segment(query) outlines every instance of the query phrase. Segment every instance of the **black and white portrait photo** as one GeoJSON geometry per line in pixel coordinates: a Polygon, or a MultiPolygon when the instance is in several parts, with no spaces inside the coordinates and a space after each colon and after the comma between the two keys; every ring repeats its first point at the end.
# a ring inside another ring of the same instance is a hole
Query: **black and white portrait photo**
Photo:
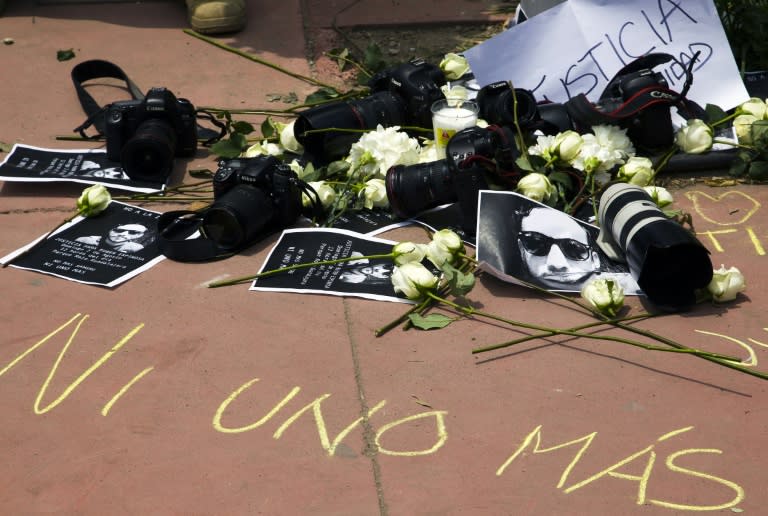
{"type": "Polygon", "coordinates": [[[568,215],[562,211],[531,200],[524,196],[513,192],[482,191],[480,195],[478,221],[477,258],[484,269],[496,276],[507,281],[529,283],[548,290],[568,292],[580,291],[581,287],[592,278],[609,277],[620,282],[627,293],[638,293],[639,290],[626,265],[610,260],[595,242],[600,229],[568,215]]]}
{"type": "Polygon", "coordinates": [[[341,263],[330,265],[317,264],[288,271],[257,279],[252,283],[251,290],[315,293],[342,296],[352,296],[385,301],[410,302],[395,292],[391,280],[394,264],[391,258],[367,258],[367,256],[390,254],[395,242],[346,230],[331,228],[303,229],[286,229],[271,251],[260,272],[282,268],[302,263],[323,262],[346,258],[353,258],[341,263]]]}
{"type": "Polygon", "coordinates": [[[2,258],[0,262],[13,266],[56,276],[73,281],[109,287],[113,287],[141,273],[164,259],[156,243],[156,230],[159,213],[116,201],[112,201],[104,211],[92,217],[78,217],[38,243],[33,243],[2,258]]]}

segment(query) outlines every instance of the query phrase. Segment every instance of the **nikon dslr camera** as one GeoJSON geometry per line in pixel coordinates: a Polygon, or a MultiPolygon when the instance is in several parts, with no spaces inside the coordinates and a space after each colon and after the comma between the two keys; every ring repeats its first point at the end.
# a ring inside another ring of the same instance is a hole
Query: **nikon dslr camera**
{"type": "Polygon", "coordinates": [[[220,161],[218,169],[213,178],[214,201],[205,212],[201,228],[206,237],[216,242],[222,249],[239,249],[274,231],[286,228],[295,222],[302,212],[301,186],[297,175],[285,164],[273,156],[258,156],[254,158],[239,158],[220,161]]]}
{"type": "Polygon", "coordinates": [[[107,158],[113,161],[119,161],[126,174],[132,179],[158,182],[164,182],[172,170],[174,157],[185,157],[194,155],[197,148],[197,129],[195,108],[187,99],[177,98],[173,93],[165,88],[151,88],[144,99],[121,101],[114,102],[108,106],[105,129],[107,158]]]}

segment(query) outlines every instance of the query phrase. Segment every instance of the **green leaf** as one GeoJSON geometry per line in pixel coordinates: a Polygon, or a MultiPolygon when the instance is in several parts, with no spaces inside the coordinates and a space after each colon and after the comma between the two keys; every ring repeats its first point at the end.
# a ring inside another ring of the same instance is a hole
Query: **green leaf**
{"type": "Polygon", "coordinates": [[[75,53],[74,51],[71,47],[70,49],[62,50],[58,50],[57,53],[57,60],[61,62],[61,61],[65,61],[75,58],[75,53]]]}
{"type": "Polygon", "coordinates": [[[522,170],[530,172],[534,171],[534,169],[529,160],[524,157],[526,156],[520,156],[515,162],[518,168],[522,170]]]}
{"type": "Polygon", "coordinates": [[[453,319],[445,315],[439,314],[428,314],[426,317],[416,313],[409,314],[409,318],[414,327],[423,330],[440,329],[445,327],[452,323],[453,319]]]}
{"type": "Polygon", "coordinates": [[[724,110],[718,106],[713,104],[706,104],[705,110],[707,117],[707,121],[711,123],[724,119],[728,116],[724,110]]]}
{"type": "Polygon", "coordinates": [[[572,176],[565,172],[561,171],[554,171],[548,175],[548,177],[552,183],[560,185],[567,190],[573,189],[573,180],[572,176]]]}
{"type": "Polygon", "coordinates": [[[210,149],[213,154],[226,158],[234,158],[239,156],[243,149],[243,146],[235,142],[231,139],[225,139],[219,141],[212,145],[210,149]]]}
{"type": "Polygon", "coordinates": [[[13,144],[9,144],[4,142],[0,142],[0,152],[10,152],[13,146],[13,144]]]}
{"type": "Polygon", "coordinates": [[[348,63],[350,51],[347,47],[342,49],[334,49],[329,52],[329,56],[335,59],[340,71],[344,71],[345,68],[348,63]]]}
{"type": "Polygon", "coordinates": [[[764,161],[755,161],[749,166],[748,175],[751,179],[757,180],[761,181],[768,180],[768,162],[764,161]]]}
{"type": "Polygon", "coordinates": [[[318,104],[330,101],[335,99],[339,97],[339,92],[332,88],[328,87],[324,87],[317,90],[306,97],[305,102],[307,104],[318,104]]]}
{"type": "Polygon", "coordinates": [[[271,118],[267,117],[262,123],[260,127],[261,133],[264,138],[269,138],[276,135],[276,131],[271,119],[271,118]]]}
{"type": "Polygon", "coordinates": [[[743,177],[747,172],[751,159],[748,152],[740,152],[733,160],[729,168],[729,175],[733,177],[743,177]]]}
{"type": "Polygon", "coordinates": [[[345,160],[339,160],[330,163],[327,167],[327,177],[345,174],[350,168],[351,164],[345,160]]]}
{"type": "Polygon", "coordinates": [[[362,64],[367,69],[373,72],[377,72],[381,70],[385,67],[385,63],[381,49],[375,42],[370,42],[366,49],[362,64]]]}
{"type": "Polygon", "coordinates": [[[443,273],[449,287],[452,295],[458,297],[464,296],[474,287],[475,281],[475,276],[472,274],[466,274],[447,263],[445,263],[442,268],[443,273]]]}
{"type": "Polygon", "coordinates": [[[243,121],[237,121],[232,124],[232,129],[238,133],[244,134],[244,135],[252,133],[254,129],[253,125],[247,122],[243,121]]]}
{"type": "Polygon", "coordinates": [[[768,120],[757,120],[750,125],[750,132],[752,143],[752,145],[758,148],[764,148],[768,146],[768,120]]]}

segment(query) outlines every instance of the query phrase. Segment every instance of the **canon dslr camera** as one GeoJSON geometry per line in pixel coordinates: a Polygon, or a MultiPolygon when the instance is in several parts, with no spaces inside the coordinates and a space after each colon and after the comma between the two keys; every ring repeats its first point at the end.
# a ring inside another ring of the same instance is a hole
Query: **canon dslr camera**
{"type": "Polygon", "coordinates": [[[294,223],[302,211],[301,187],[299,179],[289,166],[272,156],[260,156],[253,158],[239,158],[220,161],[218,169],[213,178],[214,201],[205,212],[201,228],[205,236],[214,241],[223,249],[239,249],[270,233],[287,227],[294,223]]]}
{"type": "Polygon", "coordinates": [[[124,171],[131,179],[158,182],[164,182],[172,170],[174,157],[185,157],[194,155],[197,148],[197,129],[195,108],[188,100],[176,97],[172,92],[162,87],[150,89],[144,99],[121,101],[114,102],[108,106],[105,129],[107,158],[113,161],[120,161],[124,171]]]}

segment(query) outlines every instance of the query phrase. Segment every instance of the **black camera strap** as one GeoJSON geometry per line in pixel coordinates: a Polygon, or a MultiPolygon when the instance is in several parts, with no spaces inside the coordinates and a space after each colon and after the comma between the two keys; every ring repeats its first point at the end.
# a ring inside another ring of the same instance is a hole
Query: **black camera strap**
{"type": "Polygon", "coordinates": [[[158,248],[163,255],[172,260],[182,262],[204,262],[228,258],[242,249],[223,248],[214,241],[202,235],[198,238],[189,238],[200,231],[204,220],[206,209],[197,211],[187,210],[179,210],[163,213],[159,218],[157,224],[159,236],[158,241],[158,248]]]}
{"type": "Polygon", "coordinates": [[[99,78],[114,78],[124,81],[127,89],[134,100],[144,99],[144,95],[137,85],[130,79],[120,67],[108,61],[96,59],[85,61],[76,65],[71,72],[71,77],[79,100],[88,117],[84,123],[73,130],[85,138],[89,138],[84,131],[93,124],[99,134],[104,134],[106,125],[105,121],[106,107],[101,107],[83,85],[86,81],[99,78]]]}
{"type": "Polygon", "coordinates": [[[636,92],[628,99],[623,99],[619,102],[614,99],[612,94],[618,81],[625,75],[652,68],[671,61],[677,61],[672,55],[663,53],[650,53],[624,66],[613,78],[602,93],[597,105],[588,100],[585,94],[579,94],[564,104],[570,116],[575,120],[582,130],[587,130],[592,126],[602,124],[618,124],[655,105],[665,105],[676,108],[686,118],[706,118],[705,110],[685,96],[693,81],[692,68],[698,57],[698,52],[685,69],[686,80],[682,91],[678,93],[660,85],[644,88],[636,92]]]}
{"type": "MultiPolygon", "coordinates": [[[[133,100],[142,100],[145,96],[142,91],[127,75],[118,65],[105,60],[95,59],[82,62],[74,66],[71,72],[71,77],[79,100],[87,116],[86,120],[73,130],[84,138],[91,139],[104,135],[106,126],[106,113],[109,105],[101,107],[85,88],[83,83],[90,80],[101,78],[112,78],[124,81],[127,89],[133,100]],[[91,137],[84,132],[92,125],[99,134],[91,137]]],[[[226,135],[226,126],[213,115],[206,110],[196,110],[197,118],[207,120],[218,128],[218,131],[203,127],[198,124],[197,129],[198,136],[205,139],[203,145],[211,145],[226,135]]]]}

